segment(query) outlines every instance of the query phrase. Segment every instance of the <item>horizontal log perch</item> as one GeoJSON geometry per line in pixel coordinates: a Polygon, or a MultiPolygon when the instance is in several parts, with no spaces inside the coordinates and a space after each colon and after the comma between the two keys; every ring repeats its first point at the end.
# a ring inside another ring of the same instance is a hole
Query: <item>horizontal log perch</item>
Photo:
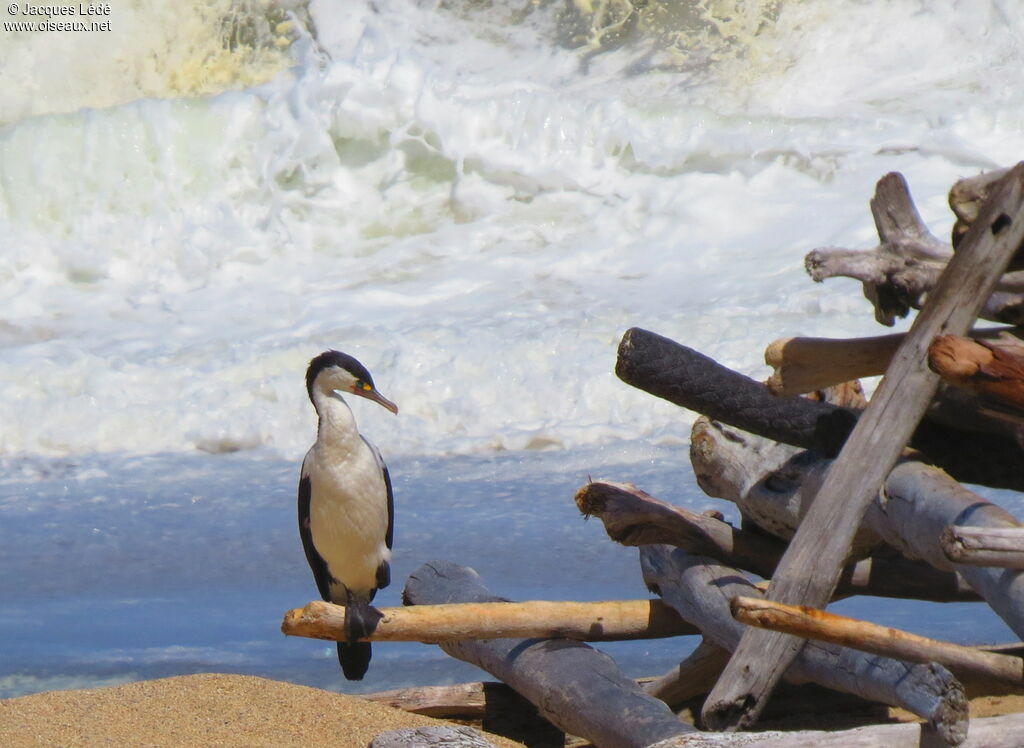
{"type": "MultiPolygon", "coordinates": [[[[706,555],[724,564],[770,578],[785,548],[785,543],[764,534],[735,528],[721,520],[690,512],[683,508],[668,504],[629,484],[595,481],[580,487],[575,496],[577,506],[583,514],[598,517],[603,523],[610,538],[624,545],[637,546],[654,543],[666,543],[696,554],[706,555]]],[[[953,572],[940,571],[927,564],[898,557],[865,558],[843,569],[836,596],[863,595],[930,600],[941,602],[979,600],[978,595],[953,572]]]]}
{"type": "MultiPolygon", "coordinates": [[[[937,665],[912,664],[823,643],[809,642],[797,655],[784,676],[790,683],[812,682],[870,700],[904,708],[931,722],[949,743],[958,743],[966,732],[967,702],[961,686],[945,668],[937,665]]],[[[716,563],[711,559],[662,545],[646,545],[639,550],[644,580],[684,617],[703,631],[705,638],[721,648],[733,651],[744,633],[744,627],[731,616],[730,601],[737,596],[761,597],[761,592],[736,570],[716,563]]]]}
{"type": "MultiPolygon", "coordinates": [[[[696,629],[681,619],[675,611],[657,599],[627,601],[581,602],[546,601],[457,603],[380,608],[383,617],[366,641],[414,641],[426,643],[518,637],[550,637],[589,641],[605,641],[660,638],[699,633],[696,629]]],[[[302,608],[288,611],[280,627],[286,635],[338,641],[346,641],[345,606],[314,600],[302,608]]]]}
{"type": "Polygon", "coordinates": [[[949,643],[913,634],[908,632],[807,607],[786,605],[761,598],[739,596],[731,600],[731,610],[734,617],[745,624],[856,649],[862,651],[918,663],[939,662],[959,677],[970,676],[997,680],[1024,686],[1024,661],[1020,657],[998,654],[971,647],[949,643]]]}
{"type": "Polygon", "coordinates": [[[980,566],[1019,570],[1024,570],[1024,527],[971,527],[954,525],[946,528],[940,536],[940,544],[947,558],[954,563],[975,566],[980,566]]]}
{"type": "MultiPolygon", "coordinates": [[[[446,642],[439,645],[446,653],[483,669],[507,684],[537,707],[540,714],[564,732],[584,738],[603,748],[644,748],[668,737],[696,734],[696,728],[679,720],[664,703],[644,693],[634,681],[623,674],[611,658],[581,642],[566,639],[506,638],[502,639],[446,642]]],[[[408,578],[403,594],[404,603],[411,606],[453,603],[508,602],[491,595],[474,570],[447,562],[437,561],[423,565],[408,578]]]]}
{"type": "MultiPolygon", "coordinates": [[[[662,336],[639,328],[631,328],[624,335],[619,347],[616,374],[626,383],[713,419],[773,440],[815,451],[827,456],[837,455],[860,415],[855,411],[803,398],[776,398],[764,385],[719,364],[709,357],[662,336]]],[[[1001,435],[962,431],[925,420],[911,437],[911,446],[924,452],[929,459],[961,481],[1024,491],[1024,453],[1016,441],[1001,435]]]]}

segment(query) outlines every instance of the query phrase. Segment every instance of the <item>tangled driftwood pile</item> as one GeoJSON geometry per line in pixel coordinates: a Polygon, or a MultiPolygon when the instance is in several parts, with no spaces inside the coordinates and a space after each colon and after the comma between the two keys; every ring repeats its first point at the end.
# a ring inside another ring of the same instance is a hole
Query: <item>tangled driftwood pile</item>
{"type": "MultiPolygon", "coordinates": [[[[620,343],[616,372],[623,381],[703,415],[693,425],[690,461],[703,491],[738,504],[743,527],[667,504],[630,485],[592,481],[577,491],[576,502],[582,513],[599,518],[614,541],[640,547],[642,577],[661,600],[602,603],[514,603],[492,596],[473,570],[444,562],[425,565],[408,579],[403,608],[386,610],[374,638],[437,642],[448,654],[488,670],[505,684],[472,684],[377,694],[376,698],[438,716],[475,716],[497,730],[533,745],[562,745],[565,732],[602,746],[819,746],[1018,745],[1024,715],[968,721],[965,687],[976,695],[1024,688],[1024,660],[1015,646],[985,649],[954,645],[822,612],[831,599],[858,594],[931,600],[985,602],[1024,640],[1024,529],[1015,518],[957,481],[1024,491],[1024,459],[1019,430],[1024,404],[1024,336],[1015,327],[971,329],[978,318],[1014,325],[1024,320],[1024,197],[1024,165],[958,182],[949,197],[958,219],[950,248],[924,226],[901,175],[884,176],[870,204],[881,242],[873,252],[828,248],[809,253],[806,267],[815,281],[839,275],[860,279],[881,323],[920,309],[908,334],[853,340],[795,338],[771,343],[765,359],[776,371],[765,386],[671,340],[641,329],[629,329],[620,343]],[[778,689],[772,705],[785,709],[800,698],[825,711],[847,696],[904,708],[924,719],[922,724],[877,725],[844,732],[730,734],[755,723],[780,680],[824,686],[810,693],[787,686],[778,689]],[[700,634],[703,642],[671,672],[639,685],[584,641],[700,634]],[[672,710],[704,693],[701,727],[681,721],[672,710]],[[853,379],[885,374],[869,404],[853,379]],[[744,571],[771,581],[754,585],[744,571]]],[[[287,613],[283,629],[290,634],[332,639],[344,636],[344,610],[322,602],[287,613]]]]}

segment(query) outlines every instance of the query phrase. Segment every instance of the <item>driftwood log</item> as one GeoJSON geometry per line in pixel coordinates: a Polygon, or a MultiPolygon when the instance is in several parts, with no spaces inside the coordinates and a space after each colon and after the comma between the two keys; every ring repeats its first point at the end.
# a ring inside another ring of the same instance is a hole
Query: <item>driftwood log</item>
{"type": "Polygon", "coordinates": [[[974,527],[953,525],[945,529],[940,537],[940,545],[946,557],[954,563],[976,566],[988,566],[1007,569],[1024,570],[1024,528],[1012,526],[1002,527],[974,527]]]}
{"type": "MultiPolygon", "coordinates": [[[[807,393],[845,382],[884,374],[896,351],[905,337],[904,332],[890,335],[845,339],[809,337],[794,337],[775,340],[765,349],[765,363],[774,369],[766,383],[770,391],[779,397],[807,393]]],[[[1021,339],[1024,329],[1017,327],[973,328],[969,334],[972,339],[989,342],[1012,348],[1024,346],[1021,339]]]]}
{"type": "MultiPolygon", "coordinates": [[[[864,514],[924,414],[938,386],[938,378],[923,365],[928,345],[940,333],[964,335],[973,325],[982,306],[1017,248],[1024,242],[1024,162],[1011,170],[986,204],[975,223],[929,293],[927,303],[915,319],[871,401],[832,465],[772,578],[767,596],[779,602],[823,607],[831,598],[847,555],[864,514]]],[[[715,727],[735,729],[755,722],[771,691],[802,646],[800,638],[759,629],[748,629],[707,701],[703,713],[706,722],[715,727]]],[[[883,230],[876,213],[876,224],[883,230]]]]}
{"type": "MultiPolygon", "coordinates": [[[[830,456],[837,455],[860,415],[857,411],[805,398],[777,398],[762,384],[717,363],[711,358],[667,338],[639,328],[631,328],[624,335],[619,347],[616,373],[626,383],[713,419],[775,441],[808,449],[830,456]]],[[[1024,454],[1016,440],[1000,434],[966,432],[926,420],[919,426],[911,440],[911,446],[921,451],[934,463],[960,481],[1024,491],[1024,454]]]]}
{"type": "Polygon", "coordinates": [[[796,635],[806,639],[812,639],[911,662],[942,664],[957,676],[992,679],[1020,686],[1024,684],[1024,661],[1020,657],[994,653],[971,647],[944,642],[904,631],[803,606],[790,606],[755,597],[736,597],[731,600],[731,612],[735,618],[745,624],[796,635]]]}
{"type": "MultiPolygon", "coordinates": [[[[605,641],[658,638],[698,633],[670,608],[657,600],[578,602],[570,601],[484,602],[381,608],[382,617],[366,641],[415,641],[429,643],[475,639],[491,639],[515,637],[567,638],[582,641],[605,641]]],[[[321,601],[312,601],[303,608],[287,611],[280,630],[287,635],[338,641],[346,641],[345,607],[321,601]]]]}
{"type": "MultiPolygon", "coordinates": [[[[669,737],[695,733],[695,728],[679,720],[664,703],[648,695],[631,679],[623,675],[611,658],[581,642],[564,639],[497,639],[485,641],[446,642],[439,646],[448,654],[490,672],[537,706],[542,715],[565,732],[582,737],[603,748],[642,748],[669,737]]],[[[502,602],[484,587],[479,576],[471,569],[446,562],[433,562],[422,566],[409,577],[402,597],[407,605],[433,605],[456,602],[502,602]]]]}
{"type": "MultiPolygon", "coordinates": [[[[696,735],[670,739],[657,744],[649,748],[793,748],[797,745],[801,748],[924,748],[940,745],[926,726],[914,723],[876,725],[841,731],[766,731],[757,733],[696,735]]],[[[1024,729],[1024,713],[1004,716],[972,720],[968,736],[962,748],[1019,748],[1021,733],[1024,729]]]]}
{"type": "MultiPolygon", "coordinates": [[[[958,745],[965,738],[967,725],[967,702],[961,686],[944,667],[932,665],[915,665],[827,644],[809,643],[789,665],[785,677],[795,682],[813,682],[872,700],[904,708],[929,721],[943,740],[958,745]]],[[[733,619],[729,608],[731,599],[738,596],[760,597],[760,591],[736,570],[717,564],[713,560],[664,545],[645,545],[640,550],[641,565],[646,583],[685,618],[702,630],[705,637],[721,648],[734,651],[746,628],[733,619]]]]}
{"type": "Polygon", "coordinates": [[[495,748],[494,744],[478,731],[466,726],[454,726],[438,725],[418,728],[400,728],[383,732],[374,737],[367,748],[430,748],[435,746],[439,748],[495,748]]]}
{"type": "MultiPolygon", "coordinates": [[[[696,554],[708,556],[724,564],[770,578],[785,547],[784,543],[765,534],[735,528],[721,520],[693,513],[662,501],[629,484],[595,481],[584,485],[576,492],[576,505],[584,515],[597,517],[602,521],[610,538],[623,545],[636,546],[653,543],[666,543],[696,554]]],[[[928,600],[939,602],[979,600],[977,593],[955,572],[941,571],[925,563],[891,555],[863,559],[844,568],[836,592],[837,597],[860,595],[928,600]]],[[[735,486],[751,487],[766,474],[781,467],[788,452],[780,452],[778,461],[752,464],[747,478],[734,476],[731,484],[718,473],[715,477],[723,486],[711,495],[731,500],[743,506],[746,493],[735,486]],[[722,494],[731,486],[735,487],[728,497],[722,494]]],[[[769,509],[760,513],[771,518],[764,523],[782,525],[780,537],[791,537],[794,528],[793,517],[783,514],[780,521],[773,516],[779,510],[769,501],[769,509]]],[[[714,438],[703,434],[713,426],[703,418],[694,427],[691,448],[697,449],[714,438]]],[[[735,470],[749,463],[737,460],[719,460],[710,472],[735,470]]],[[[707,466],[712,457],[696,458],[695,463],[707,466]]],[[[751,501],[750,505],[755,511],[759,503],[751,501]]]]}
{"type": "MultiPolygon", "coordinates": [[[[1021,526],[1012,515],[952,480],[947,474],[913,460],[898,464],[885,479],[883,491],[876,496],[864,515],[864,529],[906,556],[920,560],[937,569],[959,574],[1019,636],[1024,637],[1024,572],[951,563],[942,544],[943,533],[950,524],[983,528],[1017,528],[1021,526]]],[[[754,513],[770,531],[783,533],[799,524],[821,475],[830,470],[830,461],[810,453],[799,453],[776,467],[764,461],[762,439],[701,419],[695,422],[690,454],[702,488],[712,496],[736,502],[743,511],[754,513]]]]}

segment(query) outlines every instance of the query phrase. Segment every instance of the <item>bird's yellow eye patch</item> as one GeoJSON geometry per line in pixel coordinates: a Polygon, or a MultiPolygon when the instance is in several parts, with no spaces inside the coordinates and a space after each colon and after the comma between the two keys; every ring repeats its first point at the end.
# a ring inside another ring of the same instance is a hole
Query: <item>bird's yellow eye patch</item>
{"type": "Polygon", "coordinates": [[[374,388],[368,383],[363,381],[359,381],[356,383],[356,387],[364,391],[370,391],[374,388]]]}

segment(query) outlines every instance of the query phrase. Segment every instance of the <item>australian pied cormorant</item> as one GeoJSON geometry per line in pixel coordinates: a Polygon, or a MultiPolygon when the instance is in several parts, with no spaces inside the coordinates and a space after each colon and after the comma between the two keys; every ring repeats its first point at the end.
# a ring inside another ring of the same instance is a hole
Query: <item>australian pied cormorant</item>
{"type": "Polygon", "coordinates": [[[346,679],[361,680],[368,667],[371,655],[371,644],[357,641],[372,631],[381,615],[370,604],[377,590],[390,584],[390,558],[393,539],[393,494],[389,474],[378,450],[359,433],[352,412],[341,394],[348,393],[369,399],[397,414],[397,406],[378,392],[367,369],[353,357],[330,349],[311,360],[306,375],[307,391],[319,418],[316,441],[304,457],[298,491],[298,517],[301,540],[320,594],[325,601],[346,606],[347,642],[338,642],[338,657],[346,679]]]}

